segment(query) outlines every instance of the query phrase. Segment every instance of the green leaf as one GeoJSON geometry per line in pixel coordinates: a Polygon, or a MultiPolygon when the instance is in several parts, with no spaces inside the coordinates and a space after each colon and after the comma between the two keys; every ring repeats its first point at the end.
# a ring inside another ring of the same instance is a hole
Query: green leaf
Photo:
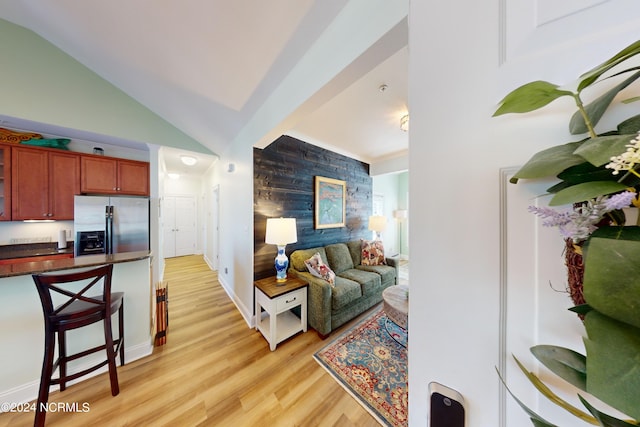
{"type": "Polygon", "coordinates": [[[592,424],[597,425],[596,420],[588,414],[575,407],[558,396],[534,374],[526,369],[522,363],[514,356],[513,356],[518,366],[525,375],[538,391],[553,403],[559,406],[575,416],[583,420],[592,424]]]}
{"type": "Polygon", "coordinates": [[[592,238],[614,239],[619,240],[640,241],[640,227],[636,226],[604,226],[606,227],[601,227],[592,233],[592,238]]]}
{"type": "Polygon", "coordinates": [[[639,101],[640,100],[640,96],[636,96],[626,99],[622,100],[621,103],[625,104],[629,104],[633,102],[639,101]]]}
{"type": "Polygon", "coordinates": [[[573,96],[572,92],[564,90],[559,90],[558,86],[544,81],[533,81],[517,88],[505,96],[505,98],[500,102],[500,106],[493,115],[494,117],[509,113],[523,113],[533,111],[543,107],[562,96],[573,96]]]}
{"type": "MultiPolygon", "coordinates": [[[[601,166],[611,162],[611,157],[620,155],[627,150],[626,146],[637,135],[613,135],[611,136],[601,136],[585,141],[581,146],[576,149],[575,154],[581,156],[595,166],[601,166]]],[[[609,169],[609,174],[613,176],[609,169]]]]}
{"type": "Polygon", "coordinates": [[[529,408],[513,394],[506,384],[500,373],[497,368],[495,368],[500,380],[507,391],[523,410],[530,416],[532,421],[538,422],[539,424],[534,423],[534,425],[545,427],[559,427],[547,421],[529,408]]]}
{"type": "Polygon", "coordinates": [[[577,203],[592,199],[598,196],[610,194],[625,190],[629,186],[613,181],[594,181],[575,185],[562,190],[555,194],[553,198],[549,201],[549,206],[556,206],[577,203]]]}
{"type": "Polygon", "coordinates": [[[585,356],[572,350],[561,347],[549,345],[538,345],[530,348],[533,355],[545,366],[554,373],[566,381],[580,389],[586,391],[586,360],[585,356]]]}
{"type": "Polygon", "coordinates": [[[593,309],[587,304],[582,304],[569,308],[568,310],[578,314],[584,315],[593,309]]]}
{"type": "Polygon", "coordinates": [[[637,423],[632,423],[622,420],[613,417],[607,414],[601,412],[594,407],[580,395],[578,395],[579,399],[583,404],[590,412],[597,419],[601,426],[606,427],[616,427],[637,426],[637,423]]]}
{"type": "MultiPolygon", "coordinates": [[[[586,314],[584,322],[588,337],[584,339],[587,355],[587,391],[605,403],[635,419],[640,419],[640,329],[616,320],[594,310],[586,314]]],[[[636,293],[635,299],[639,298],[636,293]]]]}
{"type": "Polygon", "coordinates": [[[637,134],[640,129],[640,114],[635,116],[631,117],[620,123],[617,127],[618,132],[621,134],[637,134]]]}
{"type": "Polygon", "coordinates": [[[553,177],[569,167],[585,162],[583,158],[572,153],[579,147],[580,142],[572,142],[565,144],[552,147],[541,151],[537,153],[514,175],[513,179],[531,179],[553,177]]]}
{"type": "Polygon", "coordinates": [[[562,181],[550,187],[546,190],[548,194],[554,194],[562,190],[563,189],[567,188],[574,184],[567,182],[562,181]]]}
{"type": "Polygon", "coordinates": [[[554,425],[553,424],[549,424],[547,423],[534,418],[530,418],[531,421],[534,426],[535,427],[554,427],[554,425]]]}
{"type": "Polygon", "coordinates": [[[581,80],[578,87],[578,92],[581,92],[585,88],[589,86],[597,80],[603,74],[620,63],[640,53],[640,39],[625,48],[603,63],[597,66],[580,76],[581,80]]]}
{"type": "MultiPolygon", "coordinates": [[[[617,94],[640,77],[640,72],[637,72],[609,90],[592,102],[584,107],[586,113],[590,120],[593,127],[595,127],[617,94]]],[[[580,111],[576,111],[570,121],[569,129],[571,134],[582,134],[588,132],[588,130],[583,117],[580,111]]]]}
{"type": "Polygon", "coordinates": [[[596,181],[617,180],[619,177],[613,175],[610,169],[595,166],[589,162],[584,162],[582,164],[570,167],[557,175],[559,179],[573,185],[585,182],[596,181]]]}
{"type": "MultiPolygon", "coordinates": [[[[588,251],[584,261],[585,269],[583,283],[584,300],[596,310],[615,319],[640,328],[640,262],[640,242],[635,240],[627,240],[597,237],[603,234],[597,234],[590,238],[588,251]]],[[[637,230],[639,227],[604,227],[610,228],[609,232],[629,228],[637,230]]]]}

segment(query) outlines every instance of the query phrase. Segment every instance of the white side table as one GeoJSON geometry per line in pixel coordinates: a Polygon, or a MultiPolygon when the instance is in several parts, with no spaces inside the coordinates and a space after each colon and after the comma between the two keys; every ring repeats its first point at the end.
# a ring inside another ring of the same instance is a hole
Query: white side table
{"type": "Polygon", "coordinates": [[[307,332],[307,283],[295,277],[289,277],[284,284],[277,284],[275,277],[269,277],[254,282],[255,288],[255,299],[256,329],[260,331],[269,343],[271,352],[275,350],[277,344],[299,332],[307,332]],[[301,315],[299,319],[290,309],[300,306],[301,315]]]}

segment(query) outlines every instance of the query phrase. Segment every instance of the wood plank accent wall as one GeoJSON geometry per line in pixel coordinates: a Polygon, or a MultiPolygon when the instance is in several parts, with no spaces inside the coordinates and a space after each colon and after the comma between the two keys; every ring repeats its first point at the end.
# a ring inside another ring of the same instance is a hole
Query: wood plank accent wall
{"type": "Polygon", "coordinates": [[[286,245],[287,256],[296,249],[315,247],[362,238],[371,238],[371,233],[368,229],[368,218],[372,211],[372,179],[369,174],[369,164],[339,154],[307,143],[289,136],[283,135],[263,150],[254,148],[254,275],[256,280],[275,274],[274,259],[277,253],[277,246],[265,244],[266,219],[273,217],[296,217],[298,243],[286,245]],[[314,229],[314,179],[315,175],[346,181],[346,226],[340,228],[314,229]]]}

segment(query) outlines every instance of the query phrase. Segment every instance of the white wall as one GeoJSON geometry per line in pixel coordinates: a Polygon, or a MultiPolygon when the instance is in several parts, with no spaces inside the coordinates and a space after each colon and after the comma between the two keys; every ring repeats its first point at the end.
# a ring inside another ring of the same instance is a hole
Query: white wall
{"type": "MultiPolygon", "coordinates": [[[[531,28],[536,2],[466,2],[463,14],[458,3],[439,2],[435,14],[433,2],[412,2],[409,16],[410,50],[409,85],[411,118],[409,171],[411,231],[410,256],[421,261],[411,265],[411,277],[421,277],[421,286],[412,287],[410,302],[409,395],[410,426],[424,426],[427,418],[428,399],[427,386],[430,381],[437,381],[457,389],[464,395],[467,405],[467,426],[529,425],[527,420],[505,423],[500,387],[494,367],[499,366],[501,359],[501,299],[505,294],[500,285],[515,286],[506,277],[503,249],[500,206],[501,168],[521,164],[541,148],[572,140],[567,133],[568,116],[573,110],[570,104],[560,103],[547,114],[491,118],[497,103],[507,91],[522,83],[553,75],[553,81],[564,84],[577,76],[576,70],[584,71],[625,46],[637,36],[630,25],[620,25],[607,32],[598,22],[608,9],[623,3],[634,11],[619,16],[634,16],[636,30],[640,6],[626,2],[608,2],[593,16],[581,20],[571,14],[552,23],[531,28]],[[522,7],[530,13],[520,26],[514,21],[505,26],[501,16],[513,17],[522,7]],[[511,33],[526,30],[530,33],[511,38],[511,33]],[[566,37],[567,31],[575,36],[570,41],[566,37]],[[543,31],[544,38],[536,38],[543,31]]],[[[539,288],[546,278],[542,274],[537,281],[521,282],[512,291],[539,294],[539,288]]],[[[517,267],[536,274],[535,259],[521,259],[517,267]]],[[[548,251],[538,256],[560,263],[557,253],[548,251]]],[[[536,299],[521,302],[529,313],[536,299]]],[[[527,240],[521,242],[526,248],[538,243],[527,240]]],[[[520,320],[509,319],[515,327],[520,320]]]]}
{"type": "Polygon", "coordinates": [[[0,81],[0,119],[3,127],[10,128],[30,122],[29,129],[40,132],[44,129],[57,130],[63,136],[73,133],[74,137],[91,136],[106,141],[133,141],[177,147],[199,152],[208,153],[207,149],[105,80],[33,32],[4,20],[0,19],[0,50],[3,58],[2,77],[0,81]]]}
{"type": "MultiPolygon", "coordinates": [[[[219,241],[218,280],[238,308],[248,325],[252,325],[253,307],[253,151],[252,146],[245,144],[237,144],[227,152],[221,155],[214,168],[210,169],[205,177],[205,193],[210,195],[215,187],[219,188],[220,205],[219,228],[219,241]],[[229,163],[234,164],[234,172],[228,172],[229,163]]],[[[209,230],[215,225],[211,222],[214,216],[207,213],[205,228],[209,230]]],[[[214,246],[214,242],[206,241],[205,247],[210,248],[214,246]]],[[[206,238],[210,240],[214,233],[206,233],[206,238]]],[[[212,200],[206,195],[204,200],[212,200]]]]}

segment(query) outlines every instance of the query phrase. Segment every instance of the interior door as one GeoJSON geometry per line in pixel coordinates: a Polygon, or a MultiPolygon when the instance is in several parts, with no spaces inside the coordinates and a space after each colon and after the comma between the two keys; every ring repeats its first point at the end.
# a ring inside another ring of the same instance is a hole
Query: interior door
{"type": "Polygon", "coordinates": [[[196,230],[196,218],[197,220],[195,196],[164,196],[164,203],[163,216],[164,256],[166,258],[189,255],[196,253],[196,243],[197,239],[196,230]]]}
{"type": "Polygon", "coordinates": [[[175,250],[176,256],[182,256],[196,253],[196,205],[195,198],[191,196],[185,197],[175,197],[175,250]]]}

